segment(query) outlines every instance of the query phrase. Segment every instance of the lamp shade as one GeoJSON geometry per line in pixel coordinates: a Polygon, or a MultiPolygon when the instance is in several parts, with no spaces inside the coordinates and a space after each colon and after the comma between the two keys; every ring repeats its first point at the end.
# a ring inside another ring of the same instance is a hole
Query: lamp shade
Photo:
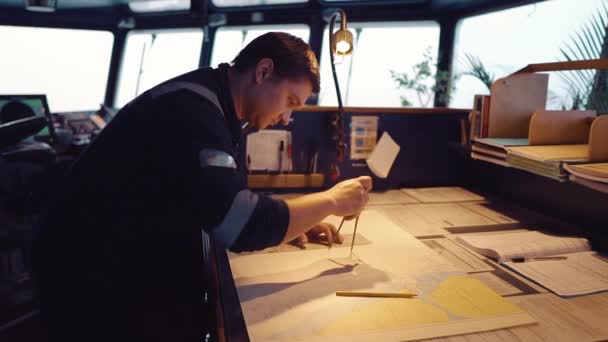
{"type": "Polygon", "coordinates": [[[333,34],[332,39],[332,51],[338,55],[342,55],[342,56],[350,54],[353,50],[353,35],[349,30],[345,29],[340,29],[333,34]]]}

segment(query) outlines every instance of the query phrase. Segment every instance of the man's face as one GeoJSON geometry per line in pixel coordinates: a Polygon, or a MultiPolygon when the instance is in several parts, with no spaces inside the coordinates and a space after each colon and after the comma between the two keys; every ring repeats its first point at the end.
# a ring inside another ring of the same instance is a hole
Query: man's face
{"type": "Polygon", "coordinates": [[[301,108],[304,104],[306,100],[312,93],[312,87],[311,82],[307,79],[292,79],[276,80],[267,74],[259,78],[249,94],[246,109],[245,117],[249,123],[258,129],[262,129],[274,125],[281,123],[285,125],[289,123],[293,110],[301,108]]]}

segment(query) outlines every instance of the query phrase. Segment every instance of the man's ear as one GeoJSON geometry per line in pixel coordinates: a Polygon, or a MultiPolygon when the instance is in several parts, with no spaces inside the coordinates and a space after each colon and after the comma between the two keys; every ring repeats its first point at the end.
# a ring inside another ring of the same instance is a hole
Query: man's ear
{"type": "Polygon", "coordinates": [[[269,79],[272,77],[273,70],[274,68],[274,63],[272,59],[268,58],[263,58],[257,63],[256,67],[255,78],[256,84],[261,84],[264,80],[269,79]]]}

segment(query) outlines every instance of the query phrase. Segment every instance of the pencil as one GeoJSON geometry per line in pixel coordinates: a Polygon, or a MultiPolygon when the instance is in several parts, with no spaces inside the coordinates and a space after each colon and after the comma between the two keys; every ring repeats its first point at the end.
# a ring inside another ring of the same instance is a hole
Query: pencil
{"type": "Polygon", "coordinates": [[[336,291],[336,296],[359,297],[371,297],[394,298],[413,298],[418,295],[413,293],[397,292],[376,292],[354,291],[336,291]]]}
{"type": "Polygon", "coordinates": [[[553,260],[565,260],[568,258],[564,256],[547,256],[545,257],[534,257],[528,258],[520,257],[511,259],[512,262],[517,263],[521,263],[529,261],[534,261],[553,260]]]}

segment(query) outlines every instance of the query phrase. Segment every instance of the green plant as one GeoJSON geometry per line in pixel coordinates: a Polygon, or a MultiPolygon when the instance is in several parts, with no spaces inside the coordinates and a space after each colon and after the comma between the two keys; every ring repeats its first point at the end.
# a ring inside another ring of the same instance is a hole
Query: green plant
{"type": "MultiPolygon", "coordinates": [[[[450,87],[450,90],[455,90],[454,82],[450,82],[450,76],[449,72],[441,70],[437,71],[437,64],[436,57],[433,56],[431,47],[427,47],[423,55],[423,60],[412,67],[413,73],[412,77],[406,72],[397,72],[393,70],[390,71],[392,79],[397,83],[398,89],[402,88],[406,90],[414,91],[421,106],[425,107],[428,106],[433,97],[436,93],[445,94],[449,94],[446,88],[450,87]]],[[[406,95],[400,95],[402,106],[408,107],[414,105],[406,95]]],[[[440,98],[440,102],[448,99],[440,98]]]]}
{"type": "MultiPolygon", "coordinates": [[[[608,58],[608,10],[607,1],[603,1],[601,7],[580,30],[570,37],[570,41],[560,50],[563,57],[568,61],[589,59],[608,58]]],[[[600,113],[608,113],[608,70],[577,70],[560,73],[559,75],[568,86],[568,90],[572,101],[571,109],[579,109],[583,108],[594,109],[600,113]]]]}
{"type": "Polygon", "coordinates": [[[474,56],[470,54],[465,54],[465,70],[461,75],[469,75],[474,77],[481,81],[490,91],[491,86],[495,79],[495,76],[487,71],[484,65],[479,58],[474,56]]]}

